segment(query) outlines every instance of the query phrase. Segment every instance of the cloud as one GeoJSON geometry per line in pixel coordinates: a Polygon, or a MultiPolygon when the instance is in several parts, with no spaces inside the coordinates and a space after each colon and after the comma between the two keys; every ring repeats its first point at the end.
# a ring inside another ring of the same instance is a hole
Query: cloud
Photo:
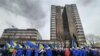
{"type": "Polygon", "coordinates": [[[91,4],[97,1],[98,0],[77,0],[77,3],[81,3],[79,4],[86,6],[91,4]]]}
{"type": "Polygon", "coordinates": [[[39,28],[43,27],[44,23],[44,19],[42,18],[46,15],[45,14],[42,7],[42,2],[39,0],[0,0],[0,7],[6,9],[8,11],[17,15],[20,15],[27,18],[28,21],[26,22],[30,23],[30,26],[35,28],[39,28]],[[40,23],[37,23],[38,22],[40,23]]]}

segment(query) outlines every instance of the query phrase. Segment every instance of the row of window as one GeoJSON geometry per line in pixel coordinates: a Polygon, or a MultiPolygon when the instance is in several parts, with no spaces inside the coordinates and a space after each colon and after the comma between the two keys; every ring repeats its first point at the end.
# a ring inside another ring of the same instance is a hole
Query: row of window
{"type": "Polygon", "coordinates": [[[51,18],[55,18],[55,16],[51,16],[51,18]]]}
{"type": "Polygon", "coordinates": [[[78,38],[80,38],[84,37],[83,33],[82,35],[78,35],[78,38]]]}
{"type": "Polygon", "coordinates": [[[75,24],[78,25],[83,25],[81,24],[75,24]]]}
{"type": "Polygon", "coordinates": [[[84,32],[82,31],[77,31],[78,34],[84,34],[84,32]]]}
{"type": "Polygon", "coordinates": [[[83,29],[82,27],[78,28],[77,26],[76,30],[80,29],[84,30],[83,29]]]}
{"type": "Polygon", "coordinates": [[[74,23],[76,24],[81,24],[81,22],[79,21],[77,22],[74,23]]]}
{"type": "Polygon", "coordinates": [[[77,29],[83,28],[81,27],[77,27],[77,29]]]}
{"type": "Polygon", "coordinates": [[[15,34],[18,35],[38,35],[36,34],[15,34]]]}
{"type": "Polygon", "coordinates": [[[56,37],[56,34],[51,34],[51,36],[56,37]]]}
{"type": "Polygon", "coordinates": [[[56,26],[56,24],[51,24],[51,26],[56,26]]]}
{"type": "Polygon", "coordinates": [[[79,17],[76,17],[75,20],[77,21],[81,21],[79,17]]]}
{"type": "Polygon", "coordinates": [[[51,34],[56,34],[56,31],[55,30],[51,30],[51,34]]]}
{"type": "Polygon", "coordinates": [[[56,22],[54,21],[50,22],[53,24],[56,24],[56,22]]]}
{"type": "Polygon", "coordinates": [[[38,36],[2,36],[2,38],[36,38],[38,36]]]}
{"type": "Polygon", "coordinates": [[[57,20],[53,19],[52,18],[51,22],[55,22],[57,20]]]}
{"type": "Polygon", "coordinates": [[[52,19],[51,17],[51,20],[55,20],[54,16],[52,19]]]}
{"type": "Polygon", "coordinates": [[[83,39],[77,39],[80,41],[85,41],[84,37],[83,39]]]}
{"type": "Polygon", "coordinates": [[[80,42],[80,45],[85,45],[85,42],[80,42]]]}
{"type": "Polygon", "coordinates": [[[2,35],[37,35],[37,33],[32,34],[34,33],[5,33],[2,35]]]}
{"type": "Polygon", "coordinates": [[[57,27],[51,26],[51,28],[55,28],[57,27]]]}
{"type": "Polygon", "coordinates": [[[74,18],[75,17],[79,17],[78,13],[76,12],[72,12],[74,18]]]}
{"type": "Polygon", "coordinates": [[[51,36],[52,39],[56,39],[56,37],[55,36],[51,36]]]}
{"type": "Polygon", "coordinates": [[[55,31],[56,31],[56,28],[53,28],[50,30],[55,31]]]}
{"type": "Polygon", "coordinates": [[[31,32],[36,32],[38,31],[7,31],[7,33],[11,33],[12,32],[12,33],[16,32],[20,33],[18,32],[26,32],[33,33],[31,32]]]}
{"type": "Polygon", "coordinates": [[[56,15],[56,13],[52,13],[51,15],[56,15]]]}
{"type": "Polygon", "coordinates": [[[82,27],[82,25],[76,25],[76,27],[82,27]]]}
{"type": "Polygon", "coordinates": [[[81,28],[77,29],[77,31],[84,31],[82,30],[84,29],[81,28]]]}

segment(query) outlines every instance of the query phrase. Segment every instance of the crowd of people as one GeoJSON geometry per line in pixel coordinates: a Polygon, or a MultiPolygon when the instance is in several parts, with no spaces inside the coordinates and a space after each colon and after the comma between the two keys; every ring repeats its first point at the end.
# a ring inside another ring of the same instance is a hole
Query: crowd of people
{"type": "Polygon", "coordinates": [[[24,48],[25,49],[21,48],[18,49],[14,48],[10,48],[8,49],[4,48],[0,50],[1,52],[2,50],[2,55],[0,56],[100,56],[100,51],[97,49],[92,49],[78,48],[66,48],[60,49],[62,48],[58,49],[56,48],[54,49],[48,48],[44,48],[40,50],[38,49],[26,48],[28,49],[24,48]]]}
{"type": "Polygon", "coordinates": [[[24,46],[20,45],[22,44],[16,43],[13,41],[11,41],[7,43],[6,44],[1,50],[0,48],[1,56],[100,56],[100,50],[91,48],[89,47],[82,47],[78,48],[80,47],[65,48],[55,47],[53,48],[46,44],[42,44],[38,43],[37,44],[33,42],[29,41],[28,40],[25,44],[24,42],[24,46]]]}

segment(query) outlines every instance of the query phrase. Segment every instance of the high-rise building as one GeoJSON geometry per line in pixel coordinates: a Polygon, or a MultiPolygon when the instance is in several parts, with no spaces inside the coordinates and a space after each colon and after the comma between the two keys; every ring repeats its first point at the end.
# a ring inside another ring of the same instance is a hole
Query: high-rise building
{"type": "Polygon", "coordinates": [[[86,42],[84,33],[80,18],[78,12],[77,8],[75,4],[70,4],[72,5],[65,5],[64,7],[60,6],[52,5],[51,8],[51,33],[50,37],[51,35],[51,40],[56,40],[63,41],[65,45],[68,44],[68,46],[71,46],[71,43],[73,39],[74,39],[77,45],[77,46],[81,46],[85,45],[86,42]]]}
{"type": "Polygon", "coordinates": [[[1,38],[10,39],[20,39],[18,40],[23,39],[27,39],[40,40],[41,38],[40,33],[35,29],[23,29],[11,28],[7,28],[9,29],[5,29],[3,33],[1,38]]]}

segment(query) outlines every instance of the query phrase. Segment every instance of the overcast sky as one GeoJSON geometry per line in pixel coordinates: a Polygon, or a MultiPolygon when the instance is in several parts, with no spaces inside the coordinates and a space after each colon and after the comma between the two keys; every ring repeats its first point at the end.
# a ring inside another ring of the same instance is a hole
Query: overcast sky
{"type": "Polygon", "coordinates": [[[35,28],[39,30],[40,34],[41,34],[43,39],[50,39],[50,13],[51,5],[54,5],[65,6],[65,4],[76,4],[78,9],[79,13],[82,23],[84,29],[85,35],[88,34],[94,34],[99,35],[100,33],[99,28],[100,30],[100,24],[99,26],[100,22],[100,0],[80,0],[82,1],[78,0],[0,0],[0,35],[2,35],[3,30],[7,28],[11,28],[12,24],[13,25],[17,28],[23,28],[21,29],[31,28],[35,28]]]}

